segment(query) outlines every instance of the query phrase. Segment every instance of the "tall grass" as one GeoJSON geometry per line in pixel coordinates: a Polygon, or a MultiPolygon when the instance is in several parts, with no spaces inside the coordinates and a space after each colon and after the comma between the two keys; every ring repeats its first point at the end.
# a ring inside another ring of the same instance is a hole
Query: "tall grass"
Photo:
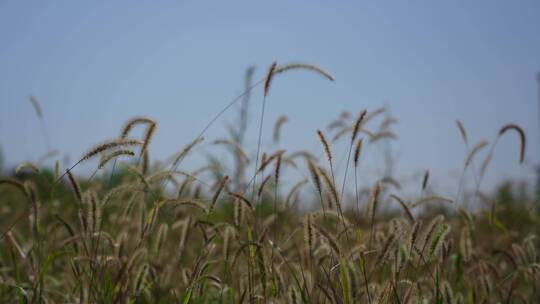
{"type": "MultiPolygon", "coordinates": [[[[20,164],[11,177],[0,177],[0,215],[2,219],[0,249],[0,300],[4,303],[331,303],[528,303],[536,301],[540,269],[538,232],[539,224],[538,214],[512,209],[502,201],[502,209],[479,210],[474,214],[462,208],[462,198],[451,199],[429,191],[430,171],[426,170],[420,183],[422,192],[417,198],[403,199],[400,182],[392,176],[383,177],[366,190],[358,185],[358,175],[367,174],[363,169],[362,151],[379,142],[398,138],[390,127],[398,121],[391,116],[376,126],[374,121],[385,109],[363,110],[353,122],[344,114],[326,129],[305,135],[321,142],[321,149],[313,153],[306,151],[262,151],[264,108],[275,76],[299,69],[317,73],[330,81],[335,78],[321,67],[299,63],[280,65],[274,61],[264,79],[252,84],[252,68],[246,78],[246,90],[217,114],[194,139],[167,161],[158,162],[150,158],[151,138],[159,130],[157,122],[147,117],[134,117],[123,126],[119,137],[93,147],[72,166],[62,169],[55,162],[55,175],[49,167],[28,163],[20,164]],[[234,160],[234,168],[229,168],[223,158],[210,158],[210,163],[188,173],[180,166],[195,150],[210,126],[237,101],[242,101],[238,129],[231,129],[230,137],[217,139],[213,143],[227,148],[234,160]],[[263,104],[256,147],[245,147],[243,138],[247,128],[247,104],[253,89],[263,84],[263,104]],[[335,153],[341,138],[347,138],[345,151],[346,161],[341,186],[336,183],[335,153]],[[100,159],[92,178],[76,175],[78,163],[100,159]],[[137,125],[147,126],[142,139],[130,139],[128,134],[137,125]],[[283,176],[288,170],[301,172],[306,178],[294,183],[283,176]],[[354,176],[347,176],[352,156],[354,176]],[[513,218],[505,218],[506,210],[514,210],[513,218]],[[113,172],[120,183],[110,183],[113,172]],[[396,201],[396,208],[384,208],[396,201]]],[[[467,133],[459,120],[458,127],[469,151],[464,160],[464,170],[475,170],[475,196],[485,195],[480,192],[481,180],[495,150],[495,143],[478,173],[473,163],[480,150],[489,144],[483,140],[469,149],[467,133]]],[[[525,132],[514,123],[502,127],[495,140],[513,129],[520,140],[520,163],[525,158],[525,132]]],[[[275,146],[279,146],[280,132],[284,132],[287,116],[277,119],[272,136],[275,146]]],[[[34,98],[33,103],[40,119],[41,108],[34,98]]],[[[464,183],[463,178],[459,182],[460,192],[464,183]]]]}

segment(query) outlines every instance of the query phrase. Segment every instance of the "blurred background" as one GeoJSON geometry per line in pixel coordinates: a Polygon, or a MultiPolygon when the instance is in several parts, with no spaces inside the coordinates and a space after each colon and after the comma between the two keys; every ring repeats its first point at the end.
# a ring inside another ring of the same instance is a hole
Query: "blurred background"
{"type": "MultiPolygon", "coordinates": [[[[345,109],[355,115],[364,108],[371,110],[384,106],[400,121],[394,127],[398,140],[371,148],[365,152],[363,175],[368,176],[391,170],[398,178],[419,180],[426,169],[431,171],[431,183],[443,193],[455,193],[467,152],[455,123],[456,118],[464,123],[472,144],[484,139],[493,141],[502,124],[517,123],[527,132],[526,160],[522,166],[518,165],[519,143],[516,136],[504,136],[499,142],[483,185],[487,191],[510,179],[532,187],[536,181],[536,168],[540,164],[539,137],[540,1],[428,1],[402,2],[341,1],[337,3],[317,1],[274,1],[267,3],[248,1],[81,2],[69,1],[18,1],[0,0],[0,146],[2,167],[5,172],[23,161],[36,162],[50,150],[57,150],[67,166],[81,157],[88,148],[103,140],[117,137],[124,122],[135,115],[147,115],[160,123],[151,145],[152,159],[165,159],[193,140],[215,114],[243,90],[246,68],[255,66],[254,80],[262,79],[270,62],[305,62],[319,65],[332,73],[337,80],[333,83],[304,72],[289,73],[276,79],[268,98],[263,137],[263,149],[273,149],[271,130],[278,116],[287,114],[289,122],[283,127],[281,147],[289,150],[304,149],[315,151],[321,150],[315,130],[324,128],[345,109]],[[29,100],[33,95],[42,107],[43,121],[39,120],[29,100]]],[[[245,145],[249,151],[255,151],[262,92],[260,86],[252,94],[245,145]]],[[[227,125],[237,120],[238,108],[232,108],[212,126],[205,137],[213,140],[225,135],[227,125]]],[[[186,166],[196,167],[215,146],[202,144],[186,166]]],[[[87,164],[77,168],[77,174],[88,174],[96,164],[87,164]]],[[[347,146],[336,146],[336,154],[341,159],[347,146]]]]}

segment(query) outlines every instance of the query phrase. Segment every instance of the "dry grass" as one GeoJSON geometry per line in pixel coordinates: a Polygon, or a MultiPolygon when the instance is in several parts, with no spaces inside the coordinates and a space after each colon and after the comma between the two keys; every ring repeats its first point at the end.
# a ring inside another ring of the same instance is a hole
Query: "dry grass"
{"type": "MultiPolygon", "coordinates": [[[[538,215],[509,205],[471,213],[461,207],[464,202],[432,193],[428,184],[430,171],[424,171],[419,197],[402,199],[401,182],[391,176],[382,177],[367,190],[359,187],[357,177],[362,173],[362,151],[379,142],[398,138],[390,128],[398,120],[388,116],[375,128],[373,121],[386,110],[381,108],[373,111],[363,110],[353,122],[347,111],[331,124],[325,134],[319,130],[311,136],[323,145],[317,152],[276,150],[250,156],[255,147],[245,147],[237,134],[213,142],[228,147],[237,167],[229,168],[221,158],[211,159],[209,164],[191,172],[185,172],[178,168],[201,141],[205,131],[224,110],[220,112],[194,140],[167,161],[159,163],[150,159],[151,137],[159,131],[157,122],[147,117],[134,117],[123,126],[119,137],[92,148],[71,168],[64,168],[67,178],[59,177],[60,165],[56,162],[55,175],[49,167],[26,163],[17,167],[13,176],[0,178],[0,195],[2,226],[0,246],[0,300],[4,303],[398,303],[528,303],[538,298],[539,264],[538,215]],[[349,151],[345,166],[354,165],[354,179],[348,177],[345,168],[342,185],[336,184],[335,157],[349,151]],[[78,163],[102,156],[94,175],[90,179],[73,175],[78,163]],[[142,140],[127,138],[137,124],[146,126],[142,140]],[[308,178],[291,183],[286,177],[287,171],[299,171],[308,178]],[[340,151],[337,144],[330,145],[327,136],[336,140],[347,136],[345,151],[340,151]],[[396,201],[395,208],[384,209],[392,200],[396,201]],[[326,159],[320,160],[313,155],[324,155],[326,159]],[[346,196],[353,186],[354,196],[346,196]]],[[[306,64],[279,65],[273,62],[264,80],[247,89],[263,84],[265,102],[274,76],[295,69],[306,69],[333,81],[332,76],[321,68],[306,64]]],[[[472,165],[475,154],[489,144],[483,141],[469,149],[464,124],[456,122],[469,152],[464,161],[464,170],[476,170],[472,165]]],[[[520,136],[520,163],[525,157],[525,132],[518,126],[510,123],[500,130],[496,139],[511,129],[520,136]]],[[[287,118],[283,116],[277,120],[273,136],[276,145],[287,118]]],[[[41,110],[35,99],[32,103],[42,119],[41,110]]],[[[480,197],[479,180],[474,194],[480,197]]],[[[239,100],[235,98],[225,109],[239,100]]]]}

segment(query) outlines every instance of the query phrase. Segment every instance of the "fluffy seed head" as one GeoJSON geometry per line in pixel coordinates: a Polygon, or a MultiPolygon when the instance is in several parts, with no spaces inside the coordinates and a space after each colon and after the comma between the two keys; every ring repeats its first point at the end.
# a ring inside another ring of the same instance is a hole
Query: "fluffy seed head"
{"type": "Polygon", "coordinates": [[[411,223],[415,222],[414,217],[410,209],[402,199],[397,196],[393,194],[391,194],[390,197],[391,198],[397,201],[405,212],[405,213],[407,216],[407,217],[411,223]]]}
{"type": "Polygon", "coordinates": [[[278,118],[274,127],[273,136],[273,140],[275,143],[279,142],[280,136],[280,132],[281,128],[284,124],[288,122],[288,120],[287,116],[283,115],[278,118]]]}
{"type": "Polygon", "coordinates": [[[422,190],[426,190],[425,189],[427,185],[430,173],[429,170],[426,170],[426,171],[423,178],[422,186],[422,190]]]}
{"type": "Polygon", "coordinates": [[[150,142],[151,139],[157,127],[157,123],[153,123],[149,125],[145,133],[144,140],[143,138],[143,143],[141,149],[141,155],[143,155],[146,151],[150,142]]]}
{"type": "Polygon", "coordinates": [[[282,158],[282,154],[279,154],[276,161],[274,173],[276,186],[277,186],[279,179],[281,166],[282,158]]]}
{"type": "Polygon", "coordinates": [[[245,204],[252,210],[254,210],[253,205],[244,195],[238,192],[229,192],[229,196],[230,195],[239,200],[245,204]]]}
{"type": "Polygon", "coordinates": [[[68,176],[68,178],[73,188],[75,194],[79,202],[82,202],[82,196],[81,189],[78,183],[73,176],[70,170],[67,170],[66,172],[68,176]]]}
{"type": "Polygon", "coordinates": [[[484,141],[481,141],[472,148],[469,153],[466,159],[464,166],[466,168],[468,167],[476,153],[489,144],[487,141],[483,140],[484,141]]]}
{"type": "Polygon", "coordinates": [[[227,183],[229,178],[230,177],[226,176],[220,181],[218,188],[214,194],[214,195],[212,199],[211,205],[209,209],[209,212],[212,212],[215,206],[220,194],[227,183]]]}
{"type": "Polygon", "coordinates": [[[371,221],[373,224],[373,222],[379,199],[379,195],[381,191],[381,183],[379,182],[377,183],[376,183],[372,190],[370,202],[368,206],[368,219],[369,217],[371,221]]]}
{"type": "Polygon", "coordinates": [[[117,157],[122,156],[133,156],[134,154],[135,153],[129,150],[122,149],[112,152],[111,154],[103,156],[98,166],[98,169],[102,169],[109,161],[117,157]]]}
{"type": "Polygon", "coordinates": [[[89,159],[93,157],[102,152],[110,150],[114,148],[126,146],[133,146],[140,145],[143,143],[142,142],[138,140],[124,139],[120,139],[122,140],[117,140],[106,142],[102,144],[96,146],[89,151],[81,158],[79,162],[81,162],[89,159]]]}
{"type": "Polygon", "coordinates": [[[331,165],[332,163],[332,155],[331,151],[330,146],[324,135],[321,130],[317,130],[317,133],[321,143],[322,143],[323,146],[328,160],[331,165]]]}
{"type": "Polygon", "coordinates": [[[331,81],[334,81],[334,77],[329,73],[321,68],[315,65],[302,63],[291,63],[279,67],[275,69],[274,74],[278,74],[283,73],[290,70],[301,69],[315,72],[316,73],[331,81]]]}
{"type": "Polygon", "coordinates": [[[124,125],[122,129],[121,135],[121,139],[126,139],[129,133],[136,125],[141,124],[146,124],[151,125],[156,123],[155,121],[147,117],[140,116],[136,116],[127,121],[124,125]]]}
{"type": "Polygon", "coordinates": [[[351,144],[354,142],[360,129],[360,127],[367,113],[367,110],[363,110],[360,114],[358,118],[355,123],[352,134],[351,139],[351,144]]]}
{"type": "Polygon", "coordinates": [[[257,195],[259,197],[261,197],[263,191],[266,185],[270,179],[271,177],[271,175],[267,175],[263,180],[260,185],[258,190],[257,195]]]}
{"type": "Polygon", "coordinates": [[[466,130],[464,127],[464,126],[460,120],[456,120],[456,123],[462,137],[462,138],[466,144],[468,141],[466,130]]]}
{"type": "Polygon", "coordinates": [[[316,165],[309,159],[307,160],[308,164],[308,168],[310,172],[312,179],[319,194],[320,196],[322,193],[322,187],[319,174],[319,171],[316,165]]]}
{"type": "Polygon", "coordinates": [[[271,82],[275,72],[277,65],[277,61],[274,61],[270,66],[268,70],[264,84],[264,96],[267,96],[270,88],[271,82]]]}
{"type": "Polygon", "coordinates": [[[504,134],[509,130],[513,130],[517,132],[519,136],[520,140],[520,158],[518,162],[523,163],[525,155],[526,139],[525,133],[521,127],[515,124],[508,124],[504,126],[503,126],[499,132],[498,137],[502,136],[504,134]]]}
{"type": "Polygon", "coordinates": [[[39,119],[43,119],[43,115],[42,112],[41,107],[35,96],[30,96],[29,100],[32,105],[33,106],[36,113],[36,115],[39,119]]]}
{"type": "Polygon", "coordinates": [[[353,157],[355,168],[356,166],[357,168],[359,159],[362,146],[363,139],[359,139],[361,140],[358,140],[356,146],[355,144],[354,157],[353,157]]]}

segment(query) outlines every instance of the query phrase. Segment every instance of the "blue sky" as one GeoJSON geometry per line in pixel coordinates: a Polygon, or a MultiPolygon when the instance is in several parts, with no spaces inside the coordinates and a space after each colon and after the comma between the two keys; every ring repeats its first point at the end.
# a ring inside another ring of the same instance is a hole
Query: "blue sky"
{"type": "MultiPolygon", "coordinates": [[[[346,110],[356,113],[364,108],[373,109],[386,105],[401,122],[394,128],[401,138],[391,146],[397,156],[397,176],[409,176],[430,168],[434,183],[444,187],[456,184],[466,152],[455,125],[456,118],[462,120],[474,142],[484,139],[492,140],[501,126],[511,121],[520,124],[529,135],[525,165],[518,166],[518,140],[513,135],[501,139],[486,180],[488,189],[507,177],[534,181],[534,166],[539,163],[538,92],[536,74],[540,67],[540,1],[297,1],[85,1],[0,1],[0,144],[8,164],[35,160],[46,151],[39,124],[28,101],[28,96],[35,95],[42,105],[51,146],[76,159],[97,142],[117,136],[122,123],[133,115],[148,115],[161,123],[151,147],[155,157],[162,159],[179,150],[194,137],[213,115],[242,90],[244,69],[251,64],[257,67],[256,78],[261,78],[271,61],[287,62],[299,61],[317,64],[332,72],[337,80],[332,83],[307,73],[292,73],[275,80],[269,99],[265,128],[265,142],[270,141],[273,122],[280,114],[287,114],[290,121],[284,129],[284,147],[320,149],[315,132],[346,110]]],[[[226,122],[235,119],[231,111],[206,134],[211,140],[221,136],[226,122]]],[[[365,174],[377,171],[379,149],[372,149],[371,168],[365,174]]],[[[252,146],[256,141],[256,121],[253,117],[247,144],[252,146]]],[[[252,109],[256,113],[263,94],[258,89],[254,94],[252,109]]]]}

